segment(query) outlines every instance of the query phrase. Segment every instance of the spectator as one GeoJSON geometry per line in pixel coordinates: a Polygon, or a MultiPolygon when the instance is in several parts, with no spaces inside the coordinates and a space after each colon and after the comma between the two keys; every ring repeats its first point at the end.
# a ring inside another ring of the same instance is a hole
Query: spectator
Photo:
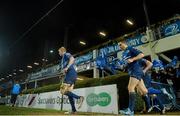
{"type": "Polygon", "coordinates": [[[20,93],[21,88],[19,83],[17,82],[19,81],[15,81],[15,82],[12,88],[11,95],[11,99],[12,107],[14,107],[17,97],[20,93]]]}

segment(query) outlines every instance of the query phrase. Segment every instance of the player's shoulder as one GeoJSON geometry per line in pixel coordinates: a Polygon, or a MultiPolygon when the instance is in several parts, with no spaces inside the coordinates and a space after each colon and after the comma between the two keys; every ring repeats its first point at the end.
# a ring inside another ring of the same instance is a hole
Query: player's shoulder
{"type": "Polygon", "coordinates": [[[131,46],[128,46],[126,50],[127,51],[133,51],[137,49],[131,46]]]}
{"type": "Polygon", "coordinates": [[[65,56],[71,56],[71,54],[69,53],[65,53],[65,56]]]}
{"type": "Polygon", "coordinates": [[[138,49],[132,46],[128,46],[128,49],[131,50],[138,50],[138,49]]]}
{"type": "Polygon", "coordinates": [[[129,49],[135,49],[135,47],[131,46],[126,47],[129,49]]]}
{"type": "Polygon", "coordinates": [[[139,60],[140,62],[145,63],[148,61],[144,58],[143,58],[139,60]]]}

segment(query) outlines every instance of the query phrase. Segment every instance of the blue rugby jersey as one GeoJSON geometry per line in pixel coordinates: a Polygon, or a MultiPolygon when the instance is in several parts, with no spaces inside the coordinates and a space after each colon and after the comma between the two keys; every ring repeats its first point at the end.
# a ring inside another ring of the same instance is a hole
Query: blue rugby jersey
{"type": "MultiPolygon", "coordinates": [[[[61,62],[60,60],[60,65],[61,69],[62,69],[66,68],[68,64],[70,59],[72,56],[70,53],[65,53],[62,57],[61,62]]],[[[74,68],[74,64],[73,64],[68,68],[70,69],[74,68]]]]}
{"type": "MultiPolygon", "coordinates": [[[[130,76],[131,77],[133,77],[139,80],[141,80],[143,76],[144,75],[142,70],[138,62],[140,60],[136,60],[136,61],[131,62],[133,63],[127,63],[127,67],[128,73],[130,76]]],[[[127,58],[128,59],[135,57],[141,53],[143,53],[141,51],[134,48],[130,46],[128,46],[124,51],[122,55],[122,60],[127,62],[127,58]]]]}
{"type": "MultiPolygon", "coordinates": [[[[135,57],[141,53],[143,53],[141,51],[134,48],[130,46],[129,45],[126,49],[126,51],[125,49],[122,55],[122,60],[127,60],[127,59],[135,57]]],[[[133,61],[132,63],[128,63],[128,69],[134,67],[138,67],[139,66],[138,61],[133,61]]]]}
{"type": "MultiPolygon", "coordinates": [[[[74,83],[74,81],[75,81],[77,77],[77,73],[74,67],[74,64],[72,64],[68,69],[65,75],[65,79],[64,82],[69,83],[74,83]]],[[[62,70],[67,67],[67,66],[69,62],[71,57],[74,57],[69,53],[65,53],[62,57],[61,62],[60,60],[60,64],[61,70],[62,70]]]]}

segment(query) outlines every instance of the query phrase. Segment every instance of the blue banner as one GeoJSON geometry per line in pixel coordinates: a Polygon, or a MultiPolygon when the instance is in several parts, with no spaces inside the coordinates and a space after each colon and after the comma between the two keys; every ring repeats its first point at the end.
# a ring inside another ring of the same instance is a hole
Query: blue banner
{"type": "Polygon", "coordinates": [[[89,62],[87,63],[86,63],[78,65],[77,66],[75,69],[77,69],[78,73],[79,72],[91,69],[94,67],[94,62],[89,62]]]}
{"type": "Polygon", "coordinates": [[[139,34],[141,35],[137,35],[133,37],[126,39],[126,41],[129,46],[133,46],[133,47],[147,43],[148,41],[147,37],[145,35],[139,34]]]}
{"type": "Polygon", "coordinates": [[[165,37],[174,35],[178,33],[180,33],[180,20],[178,20],[173,23],[166,25],[161,28],[162,34],[162,36],[166,36],[165,37]]]}
{"type": "Polygon", "coordinates": [[[55,65],[55,66],[50,67],[46,69],[40,69],[42,70],[35,73],[28,74],[28,79],[31,80],[32,80],[44,77],[56,75],[54,74],[58,73],[59,69],[59,65],[55,65]]]}
{"type": "MultiPolygon", "coordinates": [[[[33,80],[49,76],[53,76],[57,74],[59,71],[59,65],[56,65],[45,69],[41,69],[41,70],[35,73],[32,73],[28,75],[28,80],[33,80]]],[[[89,53],[82,56],[80,56],[76,58],[75,57],[75,61],[76,65],[89,61],[93,59],[93,54],[94,53],[90,52],[89,53]]]]}
{"type": "Polygon", "coordinates": [[[78,57],[76,58],[75,59],[75,64],[78,65],[84,62],[85,62],[89,61],[93,59],[93,52],[90,52],[86,54],[78,57]]]}
{"type": "Polygon", "coordinates": [[[118,45],[119,44],[114,44],[112,45],[111,45],[104,47],[100,49],[99,48],[99,52],[98,56],[102,56],[106,55],[119,51],[120,49],[118,45]]]}
{"type": "MultiPolygon", "coordinates": [[[[140,35],[135,35],[137,36],[127,38],[126,41],[129,46],[134,46],[132,47],[144,44],[148,42],[147,36],[142,34],[138,34],[140,35]]],[[[104,47],[100,49],[99,50],[98,56],[104,56],[105,54],[105,56],[109,54],[114,53],[118,51],[120,51],[119,45],[117,44],[112,44],[114,45],[109,45],[104,47]]]]}

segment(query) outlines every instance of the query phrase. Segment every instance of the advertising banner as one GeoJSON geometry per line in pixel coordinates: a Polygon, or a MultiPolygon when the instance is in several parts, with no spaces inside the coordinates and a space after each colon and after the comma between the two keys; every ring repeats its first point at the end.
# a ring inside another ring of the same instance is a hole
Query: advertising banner
{"type": "MultiPolygon", "coordinates": [[[[94,87],[82,88],[73,90],[74,93],[81,96],[85,96],[83,97],[85,98],[81,108],[77,110],[79,111],[86,112],[90,112],[109,113],[118,114],[118,110],[117,91],[117,87],[114,83],[113,85],[100,86],[94,87]]],[[[52,91],[54,92],[49,92],[37,94],[28,94],[20,96],[18,96],[16,104],[16,106],[23,107],[41,108],[48,109],[54,109],[61,110],[62,96],[59,91],[52,91]]],[[[71,107],[69,103],[68,97],[64,95],[63,98],[63,110],[71,110],[71,107]]],[[[76,108],[77,106],[78,100],[75,100],[76,108]]]]}

